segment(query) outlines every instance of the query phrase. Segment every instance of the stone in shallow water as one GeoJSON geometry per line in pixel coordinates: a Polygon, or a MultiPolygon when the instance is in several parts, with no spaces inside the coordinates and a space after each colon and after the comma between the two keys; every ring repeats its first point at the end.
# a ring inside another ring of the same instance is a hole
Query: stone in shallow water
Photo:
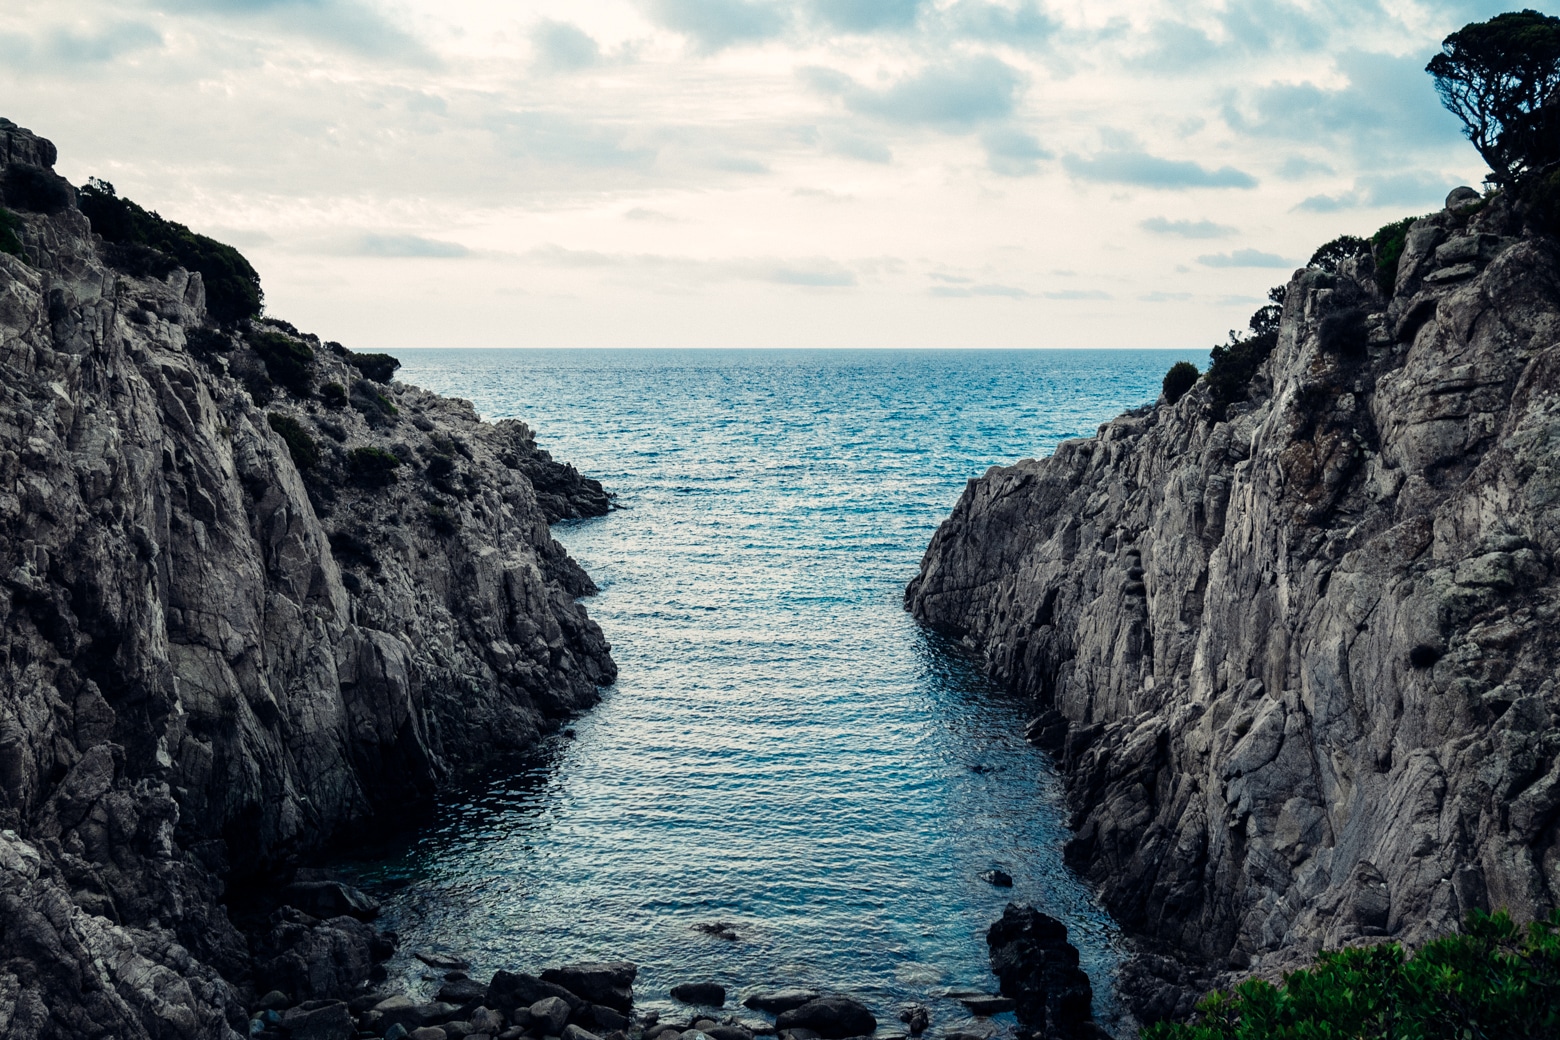
{"type": "Polygon", "coordinates": [[[554,983],[593,1003],[602,1004],[626,1014],[632,1007],[632,985],[637,974],[637,966],[629,961],[613,962],[587,962],[546,969],[541,974],[542,981],[554,983]]]}
{"type": "Polygon", "coordinates": [[[419,960],[431,967],[446,971],[457,970],[463,970],[470,967],[469,960],[457,954],[448,953],[427,949],[414,951],[413,955],[419,960]]]}
{"type": "Polygon", "coordinates": [[[685,1003],[718,1007],[723,1006],[725,1002],[725,988],[719,984],[714,982],[686,982],[671,988],[670,993],[673,998],[685,1003]]]}
{"type": "Polygon", "coordinates": [[[977,995],[957,998],[972,1014],[979,1016],[988,1016],[1013,1011],[1016,1007],[1016,1003],[1012,998],[987,994],[977,995]]]}
{"type": "Polygon", "coordinates": [[[1002,887],[1013,887],[1013,879],[1011,875],[1000,869],[993,869],[980,874],[980,878],[995,886],[1002,887]]]}
{"type": "Polygon", "coordinates": [[[546,1035],[561,1035],[570,1014],[569,1005],[559,997],[549,996],[541,999],[532,1004],[529,1009],[532,1028],[546,1035]]]}
{"type": "Polygon", "coordinates": [[[907,1025],[911,1035],[918,1035],[926,1030],[930,1023],[930,1014],[928,1009],[923,1005],[916,1003],[907,1006],[900,1012],[899,1019],[907,1025]]]}
{"type": "Polygon", "coordinates": [[[876,1019],[864,1005],[850,997],[840,996],[825,996],[778,1015],[776,1025],[782,1029],[801,1027],[814,1030],[826,1040],[843,1040],[848,1037],[869,1036],[876,1030],[876,1019]]]}
{"type": "Polygon", "coordinates": [[[757,990],[745,996],[742,1002],[744,1006],[773,1014],[778,1014],[794,1009],[819,998],[820,994],[814,990],[795,988],[786,988],[773,990],[757,990]]]}

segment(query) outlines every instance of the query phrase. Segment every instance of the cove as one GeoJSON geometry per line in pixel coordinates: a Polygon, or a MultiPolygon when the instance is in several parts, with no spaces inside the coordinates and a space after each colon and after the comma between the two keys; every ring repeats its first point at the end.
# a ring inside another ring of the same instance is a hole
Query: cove
{"type": "Polygon", "coordinates": [[[620,511],[553,531],[602,589],[586,606],[612,641],[621,676],[602,701],[513,774],[447,792],[429,825],[354,873],[386,902],[384,924],[402,937],[390,972],[413,992],[429,990],[412,950],[455,949],[473,960],[473,976],[586,959],[629,959],[639,964],[638,1006],[667,1008],[672,984],[712,978],[734,991],[757,984],[841,989],[866,1001],[888,1025],[906,1000],[929,1004],[935,1027],[966,1016],[944,993],[955,987],[994,989],[983,934],[1009,900],[1028,901],[1066,922],[1096,989],[1096,1012],[1107,1025],[1118,1016],[1110,982],[1119,956],[1115,926],[1061,860],[1068,816],[1048,758],[1021,740],[1028,706],[987,682],[961,648],[919,628],[902,609],[903,586],[967,480],[995,464],[1038,455],[1153,396],[1173,361],[1207,356],[1177,351],[417,351],[402,351],[402,380],[473,401],[485,419],[524,418],[544,447],[615,491],[620,511]],[[979,875],[994,868],[1013,875],[1013,888],[995,888],[979,875]]]}

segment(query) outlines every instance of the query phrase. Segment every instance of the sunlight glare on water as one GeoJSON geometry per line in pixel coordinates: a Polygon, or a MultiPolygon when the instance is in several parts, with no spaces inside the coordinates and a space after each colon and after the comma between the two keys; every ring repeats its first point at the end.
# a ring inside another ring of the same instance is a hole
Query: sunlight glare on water
{"type": "Polygon", "coordinates": [[[473,959],[473,976],[587,959],[631,959],[642,966],[635,993],[641,1006],[665,1008],[672,984],[706,977],[726,984],[834,987],[865,999],[887,1025],[901,1002],[923,1000],[943,1024],[963,1014],[939,995],[950,986],[994,990],[983,934],[1009,900],[1030,901],[1066,922],[1096,988],[1096,1009],[1114,1017],[1115,927],[1061,860],[1066,818],[1060,783],[1044,755],[1022,741],[1026,705],[988,684],[959,649],[920,629],[902,608],[903,588],[967,480],[994,464],[1035,456],[1154,396],[1173,361],[1207,356],[1175,351],[402,351],[402,380],[473,401],[485,419],[524,418],[542,446],[616,492],[620,512],[554,530],[602,589],[587,605],[613,645],[621,677],[602,702],[516,773],[445,795],[431,823],[360,876],[387,900],[385,923],[403,939],[391,972],[428,989],[411,949],[457,949],[473,959]],[[996,889],[978,876],[997,866],[1014,876],[1013,889],[996,889]],[[722,920],[735,927],[736,941],[702,933],[693,926],[722,920]]]}

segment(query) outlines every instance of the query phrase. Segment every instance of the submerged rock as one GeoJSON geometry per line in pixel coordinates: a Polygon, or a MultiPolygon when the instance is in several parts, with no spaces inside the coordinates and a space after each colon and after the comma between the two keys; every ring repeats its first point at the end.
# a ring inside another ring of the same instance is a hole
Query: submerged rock
{"type": "Polygon", "coordinates": [[[756,990],[743,997],[742,1004],[747,1007],[777,1015],[801,1006],[822,996],[816,990],[797,988],[782,988],[784,989],[756,990]]]}
{"type": "Polygon", "coordinates": [[[687,982],[671,987],[670,994],[673,998],[685,1003],[718,1007],[725,1004],[725,988],[719,984],[712,982],[687,982]]]}

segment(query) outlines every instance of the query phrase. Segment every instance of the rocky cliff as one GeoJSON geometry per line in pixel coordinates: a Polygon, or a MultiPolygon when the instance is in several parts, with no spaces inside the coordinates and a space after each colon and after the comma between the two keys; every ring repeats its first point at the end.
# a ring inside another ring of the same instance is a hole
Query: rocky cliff
{"type": "Polygon", "coordinates": [[[295,913],[259,938],[236,931],[222,903],[225,884],[284,875],[301,858],[428,795],[444,777],[525,747],[555,721],[590,704],[616,673],[605,640],[576,600],[594,587],[548,532],[549,518],[605,511],[602,488],[542,453],[521,422],[481,423],[469,404],[387,381],[383,365],[274,322],[218,329],[207,321],[202,276],[184,271],[134,278],[135,256],[109,263],[71,188],[52,174],[53,145],[0,120],[0,184],[21,254],[0,253],[0,1036],[15,1037],[220,1037],[245,1028],[244,1000],[291,963],[296,1001],[348,985],[364,970],[365,929],[295,913]]]}
{"type": "Polygon", "coordinates": [[[1447,210],[1413,224],[1390,292],[1381,292],[1370,257],[1297,273],[1287,286],[1277,344],[1237,404],[1225,411],[1205,379],[1181,400],[1135,410],[1040,459],[992,470],[971,484],[932,542],[905,599],[919,619],[964,637],[994,676],[1035,700],[1031,738],[1056,750],[1067,775],[1076,831],[1067,855],[1141,947],[1123,988],[1145,1018],[1181,1013],[1220,972],[1274,970],[1322,948],[1378,935],[1415,943],[1451,929],[1470,908],[1507,908],[1521,919],[1547,912],[1560,896],[1560,626],[1560,251],[1553,239],[1527,233],[1502,197],[1486,203],[1462,190],[1447,210]]]}

